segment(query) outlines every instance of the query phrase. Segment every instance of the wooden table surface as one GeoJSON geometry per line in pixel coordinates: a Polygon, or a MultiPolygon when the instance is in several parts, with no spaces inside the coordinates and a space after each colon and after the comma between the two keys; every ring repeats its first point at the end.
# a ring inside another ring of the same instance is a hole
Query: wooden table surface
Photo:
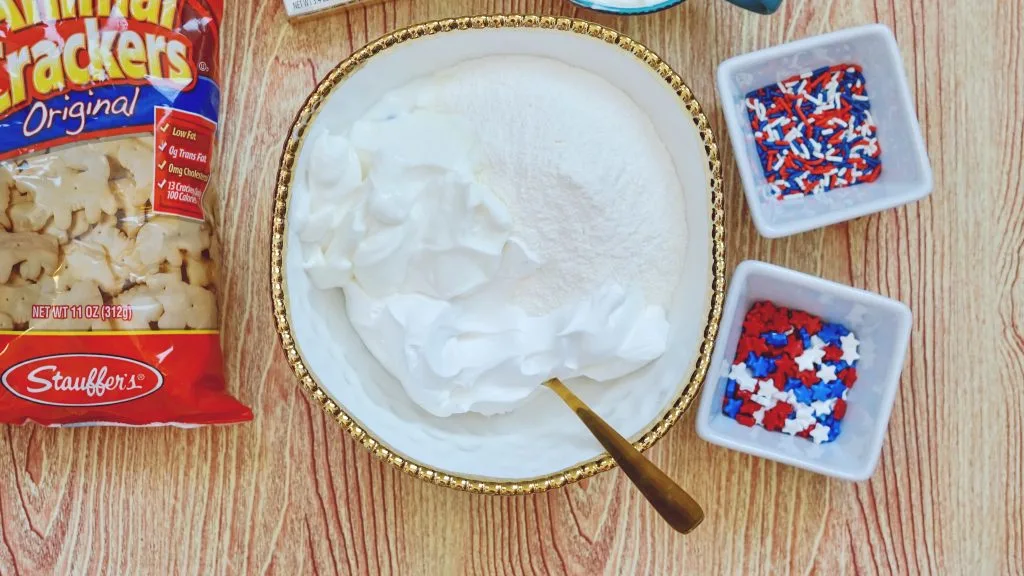
{"type": "Polygon", "coordinates": [[[223,34],[226,71],[221,180],[227,193],[222,212],[225,252],[224,347],[232,389],[256,410],[255,423],[226,429],[166,430],[0,428],[0,575],[69,574],[595,574],[1020,573],[1024,564],[1024,186],[1024,3],[1020,0],[788,0],[774,18],[751,16],[718,0],[695,0],[657,15],[616,19],[574,9],[567,2],[398,0],[289,26],[279,0],[230,0],[223,34]],[[853,25],[879,21],[892,27],[898,39],[935,172],[935,193],[922,203],[775,242],[759,237],[750,220],[730,154],[724,153],[729,268],[745,258],[763,259],[891,296],[910,305],[915,315],[911,348],[878,470],[867,484],[844,483],[708,445],[697,438],[691,412],[649,454],[706,506],[707,520],[691,537],[676,536],[656,517],[618,471],[543,496],[515,498],[473,496],[428,485],[375,461],[311,403],[292,378],[273,329],[267,278],[272,186],[283,136],[305,94],[336,63],[367,41],[403,25],[434,18],[500,12],[574,15],[611,25],[655,49],[684,77],[711,116],[721,149],[729,150],[713,81],[716,63],[737,53],[853,25]]]}

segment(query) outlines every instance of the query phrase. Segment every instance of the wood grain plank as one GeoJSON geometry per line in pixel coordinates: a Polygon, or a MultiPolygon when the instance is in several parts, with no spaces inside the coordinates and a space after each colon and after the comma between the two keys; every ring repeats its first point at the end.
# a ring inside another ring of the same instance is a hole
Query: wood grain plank
{"type": "Polygon", "coordinates": [[[289,26],[278,0],[229,1],[223,61],[225,120],[220,140],[221,236],[225,247],[223,329],[226,368],[233,390],[257,412],[254,424],[208,431],[0,428],[0,575],[69,574],[573,574],[871,574],[1021,573],[1024,562],[1024,236],[1024,103],[1024,8],[1020,1],[934,2],[927,0],[787,0],[777,17],[761,18],[712,0],[694,0],[660,14],[629,18],[597,15],[556,0],[390,0],[289,26]],[[843,483],[707,445],[697,438],[689,414],[650,455],[692,491],[708,512],[706,523],[689,538],[673,534],[616,471],[550,494],[518,498],[472,496],[429,486],[381,465],[349,439],[299,391],[276,343],[268,294],[269,229],[274,175],[284,133],[306,94],[341,58],[388,30],[431,18],[497,12],[529,12],[579,16],[611,25],[649,45],[683,75],[708,112],[726,157],[725,184],[730,268],[747,257],[766,260],[899,298],[915,310],[911,348],[878,472],[868,484],[843,483]],[[733,55],[800,37],[877,20],[892,27],[899,41],[936,177],[935,194],[925,202],[786,239],[767,241],[755,232],[731,161],[713,81],[716,63],[733,55]]]}

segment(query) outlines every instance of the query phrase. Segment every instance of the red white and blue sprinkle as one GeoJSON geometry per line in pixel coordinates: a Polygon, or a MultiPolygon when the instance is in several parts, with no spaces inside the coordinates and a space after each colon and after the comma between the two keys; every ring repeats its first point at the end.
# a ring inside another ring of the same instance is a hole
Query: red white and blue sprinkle
{"type": "Polygon", "coordinates": [[[782,201],[878,180],[882,170],[881,153],[862,69],[859,65],[841,64],[798,75],[748,93],[745,100],[759,158],[767,183],[769,195],[782,201]]]}
{"type": "Polygon", "coordinates": [[[723,407],[724,414],[746,426],[758,425],[770,430],[811,439],[815,443],[832,442],[840,435],[842,422],[847,410],[847,393],[856,381],[860,344],[853,332],[841,324],[825,322],[820,318],[802,311],[779,307],[770,302],[762,301],[754,304],[745,318],[734,361],[727,378],[723,407]]]}

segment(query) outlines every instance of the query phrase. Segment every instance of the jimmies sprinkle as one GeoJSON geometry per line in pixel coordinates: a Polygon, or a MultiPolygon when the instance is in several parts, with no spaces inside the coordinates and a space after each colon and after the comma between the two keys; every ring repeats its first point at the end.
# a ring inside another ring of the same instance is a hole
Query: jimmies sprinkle
{"type": "Polygon", "coordinates": [[[745,102],[761,167],[766,178],[769,195],[781,200],[798,198],[877,180],[882,169],[876,125],[873,119],[862,68],[858,65],[843,64],[822,68],[783,80],[748,93],[745,102]]]}
{"type": "Polygon", "coordinates": [[[776,306],[770,302],[762,301],[754,304],[745,318],[734,362],[728,375],[723,406],[724,414],[746,426],[758,425],[770,430],[807,438],[818,444],[834,441],[841,433],[841,423],[847,411],[847,392],[856,383],[860,344],[855,335],[843,325],[828,322],[805,312],[776,306]]]}

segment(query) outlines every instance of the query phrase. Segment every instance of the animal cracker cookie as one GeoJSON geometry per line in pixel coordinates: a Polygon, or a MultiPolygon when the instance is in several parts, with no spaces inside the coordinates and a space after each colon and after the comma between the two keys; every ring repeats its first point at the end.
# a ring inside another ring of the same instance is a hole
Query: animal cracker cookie
{"type": "Polygon", "coordinates": [[[225,424],[250,420],[251,411],[226,393],[218,331],[217,249],[213,228],[216,197],[210,188],[220,97],[218,59],[223,0],[164,0],[157,2],[86,0],[58,3],[0,1],[0,375],[0,424],[112,424],[133,426],[225,424]]]}
{"type": "Polygon", "coordinates": [[[12,271],[16,265],[22,277],[35,280],[43,274],[51,274],[57,269],[58,253],[58,246],[56,240],[51,237],[31,232],[19,233],[0,233],[0,283],[7,283],[10,279],[12,271]]]}

